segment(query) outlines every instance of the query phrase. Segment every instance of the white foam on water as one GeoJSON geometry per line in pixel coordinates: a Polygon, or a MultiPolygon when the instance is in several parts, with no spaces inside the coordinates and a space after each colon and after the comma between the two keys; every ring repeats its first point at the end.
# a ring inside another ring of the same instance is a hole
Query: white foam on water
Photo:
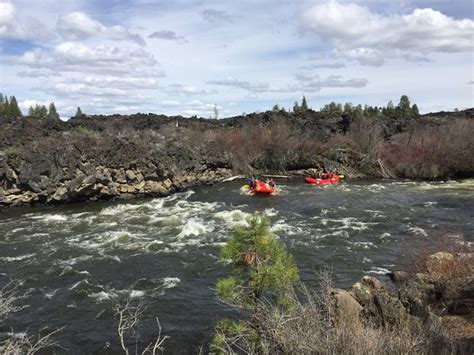
{"type": "Polygon", "coordinates": [[[60,289],[56,289],[54,290],[53,290],[44,294],[44,297],[47,299],[52,299],[56,294],[59,290],[60,289]]]}
{"type": "Polygon", "coordinates": [[[99,212],[99,215],[104,216],[114,216],[128,212],[138,209],[142,207],[142,205],[138,204],[120,204],[118,205],[104,208],[104,209],[99,212]]]}
{"type": "Polygon", "coordinates": [[[265,208],[264,214],[269,217],[273,217],[277,215],[278,215],[279,211],[275,210],[277,209],[271,208],[267,208],[266,210],[265,208]]]}
{"type": "Polygon", "coordinates": [[[368,186],[367,185],[367,189],[372,192],[377,193],[375,192],[380,192],[386,189],[386,187],[382,185],[378,184],[373,184],[368,186]]]}
{"type": "Polygon", "coordinates": [[[371,270],[365,272],[372,274],[384,275],[390,272],[390,271],[384,268],[376,267],[372,267],[371,270]]]}
{"type": "Polygon", "coordinates": [[[140,290],[131,290],[130,292],[130,296],[128,297],[132,298],[136,298],[143,297],[145,294],[145,292],[140,290]]]}
{"type": "Polygon", "coordinates": [[[57,260],[53,263],[56,265],[65,267],[66,266],[72,266],[80,262],[92,259],[95,256],[91,255],[83,255],[76,257],[67,259],[65,260],[57,260]]]}
{"type": "Polygon", "coordinates": [[[60,214],[45,214],[41,215],[34,215],[30,217],[31,219],[40,220],[40,221],[48,223],[49,222],[64,222],[68,220],[68,216],[60,214]]]}
{"type": "Polygon", "coordinates": [[[428,234],[423,228],[419,227],[411,227],[407,229],[406,230],[405,232],[409,233],[416,236],[420,236],[427,237],[428,235],[428,234]]]}
{"type": "Polygon", "coordinates": [[[224,221],[227,224],[232,227],[234,227],[238,225],[242,225],[242,226],[247,224],[246,219],[251,216],[250,214],[237,209],[237,210],[226,211],[222,211],[214,213],[214,218],[224,221]]]}
{"type": "Polygon", "coordinates": [[[203,219],[199,218],[189,218],[186,222],[182,228],[181,232],[176,236],[179,238],[190,236],[197,236],[208,233],[212,232],[215,228],[213,222],[208,222],[206,223],[203,219]]]}
{"type": "Polygon", "coordinates": [[[181,281],[179,278],[175,277],[166,277],[161,279],[162,283],[162,287],[166,289],[170,289],[176,287],[181,281]]]}
{"type": "Polygon", "coordinates": [[[370,242],[349,242],[352,244],[357,247],[362,247],[360,248],[366,249],[377,248],[377,247],[374,243],[370,242]]]}
{"type": "Polygon", "coordinates": [[[429,207],[437,205],[439,203],[432,201],[427,201],[429,202],[425,202],[423,205],[427,207],[429,207]]]}
{"type": "Polygon", "coordinates": [[[18,228],[16,228],[11,230],[11,231],[8,232],[8,234],[14,234],[18,232],[26,230],[28,228],[22,227],[18,228]]]}
{"type": "Polygon", "coordinates": [[[288,235],[292,235],[299,234],[303,233],[303,232],[302,228],[288,224],[285,220],[281,219],[271,224],[270,231],[273,233],[277,233],[282,232],[288,235]]]}
{"type": "Polygon", "coordinates": [[[14,257],[0,257],[0,261],[12,262],[13,261],[20,261],[31,258],[32,257],[36,255],[36,254],[32,253],[34,254],[27,254],[14,257]]]}
{"type": "Polygon", "coordinates": [[[365,263],[363,264],[367,263],[371,263],[372,261],[372,259],[365,257],[364,257],[362,261],[362,263],[365,263]]]}
{"type": "Polygon", "coordinates": [[[422,190],[443,189],[447,189],[460,190],[464,189],[469,190],[474,192],[474,179],[465,179],[467,180],[457,181],[452,180],[440,182],[427,182],[419,183],[417,187],[422,190]]]}
{"type": "Polygon", "coordinates": [[[99,292],[90,294],[88,297],[93,298],[94,298],[96,302],[101,302],[110,300],[118,297],[118,295],[114,292],[109,292],[101,291],[99,292]]]}
{"type": "Polygon", "coordinates": [[[377,225],[377,222],[363,222],[358,220],[354,217],[346,217],[338,219],[322,218],[319,222],[324,226],[328,226],[330,223],[335,225],[326,228],[330,230],[335,230],[348,229],[356,231],[362,231],[368,229],[372,225],[377,225]]]}

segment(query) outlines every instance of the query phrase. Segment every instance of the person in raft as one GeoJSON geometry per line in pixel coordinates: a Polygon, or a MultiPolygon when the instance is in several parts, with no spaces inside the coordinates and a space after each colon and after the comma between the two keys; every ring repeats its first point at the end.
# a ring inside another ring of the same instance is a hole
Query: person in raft
{"type": "Polygon", "coordinates": [[[273,179],[274,178],[266,178],[266,184],[271,187],[273,188],[275,187],[275,183],[273,179]]]}

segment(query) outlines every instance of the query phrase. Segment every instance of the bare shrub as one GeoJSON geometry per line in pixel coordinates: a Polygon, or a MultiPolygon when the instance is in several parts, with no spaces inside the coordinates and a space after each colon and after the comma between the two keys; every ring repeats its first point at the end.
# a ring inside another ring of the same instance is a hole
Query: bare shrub
{"type": "Polygon", "coordinates": [[[410,131],[396,135],[383,145],[380,150],[380,157],[386,165],[400,177],[414,178],[438,178],[448,176],[470,176],[474,171],[474,157],[472,153],[474,149],[474,142],[472,138],[474,134],[474,121],[465,119],[455,121],[444,126],[434,126],[421,125],[410,131]]]}
{"type": "MultiPolygon", "coordinates": [[[[53,335],[63,330],[63,328],[48,332],[43,335],[38,334],[37,336],[28,335],[27,333],[14,333],[13,331],[7,335],[6,339],[0,340],[0,353],[5,354],[25,354],[32,355],[46,348],[59,347],[58,343],[52,339],[53,335]]],[[[19,311],[27,307],[18,305],[18,300],[24,296],[19,295],[18,289],[21,285],[21,281],[10,281],[0,289],[0,322],[7,318],[9,314],[19,311]]]]}
{"type": "Polygon", "coordinates": [[[24,306],[20,306],[16,304],[18,299],[20,298],[17,291],[19,286],[20,286],[21,282],[17,281],[18,282],[10,281],[4,286],[0,289],[0,321],[5,319],[10,313],[16,312],[24,308],[24,306]]]}
{"type": "Polygon", "coordinates": [[[302,286],[300,295],[294,293],[292,299],[293,306],[290,311],[284,311],[268,301],[262,301],[258,322],[261,326],[259,330],[260,336],[260,347],[255,349],[255,342],[250,338],[256,335],[245,331],[250,328],[243,324],[239,329],[235,329],[235,336],[227,339],[226,344],[219,349],[222,353],[229,353],[242,352],[252,354],[272,354],[276,353],[295,354],[397,354],[423,353],[427,352],[428,337],[420,322],[415,319],[409,318],[393,326],[378,327],[369,319],[363,319],[359,317],[350,317],[338,318],[338,311],[334,301],[332,281],[329,272],[323,272],[320,277],[320,286],[317,292],[302,286]]]}
{"type": "Polygon", "coordinates": [[[56,347],[61,348],[58,342],[54,341],[52,338],[55,334],[63,330],[65,327],[49,332],[44,335],[30,336],[25,333],[17,334],[11,333],[7,339],[0,343],[0,352],[3,354],[9,354],[14,355],[23,354],[32,355],[37,353],[45,349],[50,348],[56,347]]]}
{"type": "Polygon", "coordinates": [[[381,126],[376,117],[366,116],[355,119],[351,124],[348,136],[355,148],[367,157],[372,158],[376,157],[379,149],[383,142],[383,131],[381,126]]]}
{"type": "Polygon", "coordinates": [[[156,316],[157,332],[156,339],[152,341],[139,353],[138,346],[139,336],[138,329],[140,322],[146,311],[146,307],[141,303],[134,305],[129,297],[124,305],[117,305],[115,308],[116,315],[118,319],[117,333],[119,337],[121,347],[125,354],[129,355],[130,351],[128,343],[130,337],[134,338],[135,354],[152,354],[154,355],[158,352],[164,352],[163,343],[170,337],[166,336],[162,336],[162,331],[161,324],[156,316]]]}

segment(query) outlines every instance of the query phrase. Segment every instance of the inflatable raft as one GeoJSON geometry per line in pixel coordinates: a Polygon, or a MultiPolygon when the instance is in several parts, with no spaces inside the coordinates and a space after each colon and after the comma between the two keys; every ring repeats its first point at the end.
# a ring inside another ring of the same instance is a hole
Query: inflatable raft
{"type": "Polygon", "coordinates": [[[262,181],[258,180],[257,180],[252,188],[248,185],[243,185],[242,189],[249,194],[254,195],[258,194],[265,195],[273,195],[277,194],[277,189],[275,186],[271,186],[262,181]]]}
{"type": "Polygon", "coordinates": [[[308,183],[316,185],[317,185],[338,184],[340,179],[338,175],[333,175],[332,177],[325,179],[309,177],[305,177],[305,181],[308,183]]]}

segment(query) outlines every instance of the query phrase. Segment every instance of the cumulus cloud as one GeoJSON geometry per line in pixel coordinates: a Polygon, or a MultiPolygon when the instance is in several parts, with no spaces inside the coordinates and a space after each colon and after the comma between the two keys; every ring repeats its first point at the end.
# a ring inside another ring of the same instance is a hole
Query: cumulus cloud
{"type": "Polygon", "coordinates": [[[175,83],[173,83],[164,88],[163,91],[169,94],[176,95],[184,95],[189,96],[200,95],[204,95],[217,94],[218,92],[219,91],[213,89],[209,89],[197,88],[193,86],[189,86],[175,83]]]}
{"type": "Polygon", "coordinates": [[[264,92],[269,90],[269,84],[264,82],[256,82],[254,83],[247,81],[240,80],[232,77],[228,77],[227,79],[221,80],[214,80],[208,81],[208,84],[222,86],[232,87],[240,89],[246,90],[253,93],[264,92]]]}
{"type": "Polygon", "coordinates": [[[17,13],[14,4],[9,1],[0,1],[0,38],[15,39],[25,40],[28,39],[35,39],[42,40],[51,38],[52,35],[46,27],[35,18],[28,18],[26,23],[17,18],[17,13]]]}
{"type": "MultiPolygon", "coordinates": [[[[28,51],[19,57],[10,59],[15,63],[35,69],[47,69],[55,71],[88,73],[93,72],[100,74],[110,74],[131,76],[144,75],[152,75],[153,71],[152,68],[158,63],[152,54],[142,49],[112,46],[108,45],[101,45],[91,46],[76,42],[65,42],[55,46],[54,51],[50,53],[42,49],[38,48],[28,51]]],[[[161,76],[163,75],[155,71],[154,76],[161,76]]]]}
{"type": "Polygon", "coordinates": [[[106,26],[91,18],[86,14],[82,12],[73,12],[58,19],[56,26],[58,32],[66,41],[72,41],[83,40],[92,37],[100,37],[111,40],[118,41],[132,41],[140,45],[145,45],[145,42],[140,35],[132,33],[123,26],[106,26]]]}
{"type": "Polygon", "coordinates": [[[359,88],[367,86],[368,82],[366,79],[361,78],[345,79],[341,76],[331,75],[324,79],[319,76],[320,75],[305,72],[301,72],[296,74],[295,78],[299,83],[299,85],[292,87],[296,90],[297,88],[299,91],[314,92],[319,91],[324,88],[359,88]]]}
{"type": "Polygon", "coordinates": [[[227,13],[228,12],[211,9],[206,9],[201,12],[201,14],[204,20],[211,23],[222,22],[232,22],[232,17],[227,13]]]}
{"type": "Polygon", "coordinates": [[[152,33],[148,36],[150,38],[166,40],[173,41],[182,42],[186,42],[186,39],[182,36],[178,35],[176,32],[168,30],[159,30],[161,31],[156,31],[152,33]]]}
{"type": "Polygon", "coordinates": [[[424,56],[430,53],[444,53],[465,52],[473,50],[472,34],[474,30],[474,21],[469,19],[457,20],[432,9],[415,9],[411,14],[403,15],[384,15],[378,14],[365,7],[353,3],[343,4],[332,1],[327,3],[315,5],[306,11],[303,16],[303,27],[308,31],[316,34],[323,39],[329,41],[339,55],[359,60],[361,64],[380,66],[386,57],[413,55],[424,56]]]}
{"type": "Polygon", "coordinates": [[[309,64],[305,66],[301,67],[301,69],[306,70],[321,69],[325,68],[332,69],[336,69],[343,68],[347,65],[343,64],[345,63],[337,62],[328,63],[330,62],[326,63],[315,63],[309,64]]]}

